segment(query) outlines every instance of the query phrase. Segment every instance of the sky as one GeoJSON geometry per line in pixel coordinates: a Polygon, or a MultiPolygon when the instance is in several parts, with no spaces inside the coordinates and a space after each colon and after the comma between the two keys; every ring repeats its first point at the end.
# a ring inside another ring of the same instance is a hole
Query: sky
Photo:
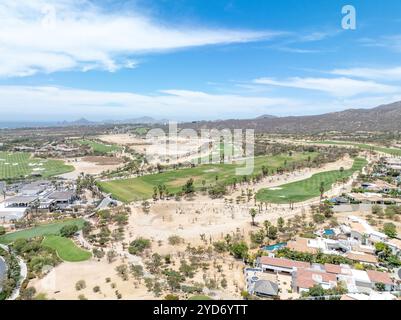
{"type": "Polygon", "coordinates": [[[319,114],[353,108],[370,108],[383,104],[401,100],[401,1],[393,0],[193,0],[0,0],[0,121],[50,121],[75,120],[83,117],[95,121],[129,119],[146,116],[180,121],[237,118],[251,118],[266,114],[281,116],[319,114]],[[341,10],[346,4],[355,7],[356,26],[354,30],[343,28],[342,21],[345,15],[341,10]]]}

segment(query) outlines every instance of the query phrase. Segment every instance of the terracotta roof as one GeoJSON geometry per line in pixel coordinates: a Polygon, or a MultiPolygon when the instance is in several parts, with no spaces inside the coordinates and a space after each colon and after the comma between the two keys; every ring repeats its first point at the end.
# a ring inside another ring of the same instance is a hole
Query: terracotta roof
{"type": "Polygon", "coordinates": [[[377,258],[373,255],[369,254],[361,254],[349,252],[349,253],[346,254],[346,257],[354,261],[370,263],[376,263],[378,262],[377,258]]]}
{"type": "Polygon", "coordinates": [[[274,266],[278,267],[289,268],[295,268],[293,267],[300,268],[306,268],[310,267],[310,263],[291,260],[283,258],[275,258],[266,256],[262,256],[259,260],[261,264],[274,266]]]}
{"type": "Polygon", "coordinates": [[[339,265],[329,264],[328,263],[324,264],[324,265],[326,272],[336,274],[340,274],[341,272],[341,266],[339,265]]]}
{"type": "Polygon", "coordinates": [[[371,281],[376,283],[391,284],[393,283],[391,279],[389,274],[385,272],[374,271],[372,270],[368,270],[367,273],[371,281]]]}
{"type": "Polygon", "coordinates": [[[321,284],[322,282],[327,283],[337,283],[337,276],[334,274],[324,272],[320,272],[315,270],[307,269],[302,269],[302,268],[297,270],[295,281],[295,286],[299,288],[303,288],[307,289],[312,287],[317,284],[321,284]]]}

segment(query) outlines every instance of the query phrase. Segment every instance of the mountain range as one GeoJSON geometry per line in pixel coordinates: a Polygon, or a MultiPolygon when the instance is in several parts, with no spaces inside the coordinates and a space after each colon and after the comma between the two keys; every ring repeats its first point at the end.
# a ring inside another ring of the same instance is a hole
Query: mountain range
{"type": "Polygon", "coordinates": [[[277,117],[266,115],[252,119],[231,120],[217,121],[202,121],[182,124],[181,127],[191,127],[195,129],[208,128],[214,128],[221,129],[225,128],[232,129],[236,128],[249,129],[253,129],[257,132],[282,133],[315,133],[335,131],[342,132],[353,132],[362,131],[369,132],[378,131],[382,132],[391,131],[401,131],[401,101],[393,103],[379,106],[372,109],[351,109],[318,115],[277,117]]]}

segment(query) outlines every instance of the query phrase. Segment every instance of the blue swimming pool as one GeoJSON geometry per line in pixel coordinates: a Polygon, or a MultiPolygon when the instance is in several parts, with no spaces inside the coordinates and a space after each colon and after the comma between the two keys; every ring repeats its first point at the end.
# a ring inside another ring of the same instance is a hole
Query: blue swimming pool
{"type": "Polygon", "coordinates": [[[330,229],[325,229],[323,234],[329,236],[335,235],[334,230],[330,229]]]}
{"type": "Polygon", "coordinates": [[[286,246],[288,244],[283,242],[284,243],[278,243],[273,245],[265,246],[262,248],[267,251],[272,251],[277,250],[281,248],[286,246]]]}

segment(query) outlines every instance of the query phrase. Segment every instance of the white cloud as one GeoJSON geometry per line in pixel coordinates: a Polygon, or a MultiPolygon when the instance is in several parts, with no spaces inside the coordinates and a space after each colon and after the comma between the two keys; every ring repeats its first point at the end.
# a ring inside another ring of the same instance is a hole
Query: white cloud
{"type": "Polygon", "coordinates": [[[48,73],[58,71],[76,69],[86,70],[95,68],[113,71],[123,67],[135,67],[132,59],[128,59],[132,63],[127,63],[127,57],[152,52],[159,52],[184,48],[209,45],[246,42],[272,38],[278,34],[273,32],[262,32],[199,27],[192,27],[187,25],[177,26],[170,26],[155,21],[137,11],[127,12],[106,12],[89,1],[81,0],[1,0],[0,5],[0,19],[1,23],[0,34],[0,76],[6,77],[31,75],[38,72],[44,72],[48,73]]]}
{"type": "Polygon", "coordinates": [[[344,77],[336,78],[310,78],[293,77],[285,80],[277,80],[269,78],[262,78],[254,80],[254,83],[274,86],[296,88],[301,89],[314,90],[324,92],[336,97],[349,97],[361,94],[393,93],[399,91],[399,88],[370,81],[366,81],[356,80],[344,77]]]}
{"type": "Polygon", "coordinates": [[[377,79],[390,81],[397,80],[401,80],[401,67],[396,67],[392,68],[360,68],[338,69],[331,71],[331,74],[340,75],[349,77],[353,77],[371,79],[377,79]]]}
{"type": "Polygon", "coordinates": [[[203,119],[251,117],[270,112],[275,113],[298,108],[299,102],[289,99],[258,96],[244,96],[229,94],[213,94],[183,90],[165,90],[154,94],[148,95],[125,92],[107,92],[51,87],[7,86],[0,86],[0,112],[5,120],[22,118],[29,119],[55,119],[87,117],[91,119],[121,119],[146,115],[158,118],[183,119],[189,120],[194,119],[203,119]]]}

